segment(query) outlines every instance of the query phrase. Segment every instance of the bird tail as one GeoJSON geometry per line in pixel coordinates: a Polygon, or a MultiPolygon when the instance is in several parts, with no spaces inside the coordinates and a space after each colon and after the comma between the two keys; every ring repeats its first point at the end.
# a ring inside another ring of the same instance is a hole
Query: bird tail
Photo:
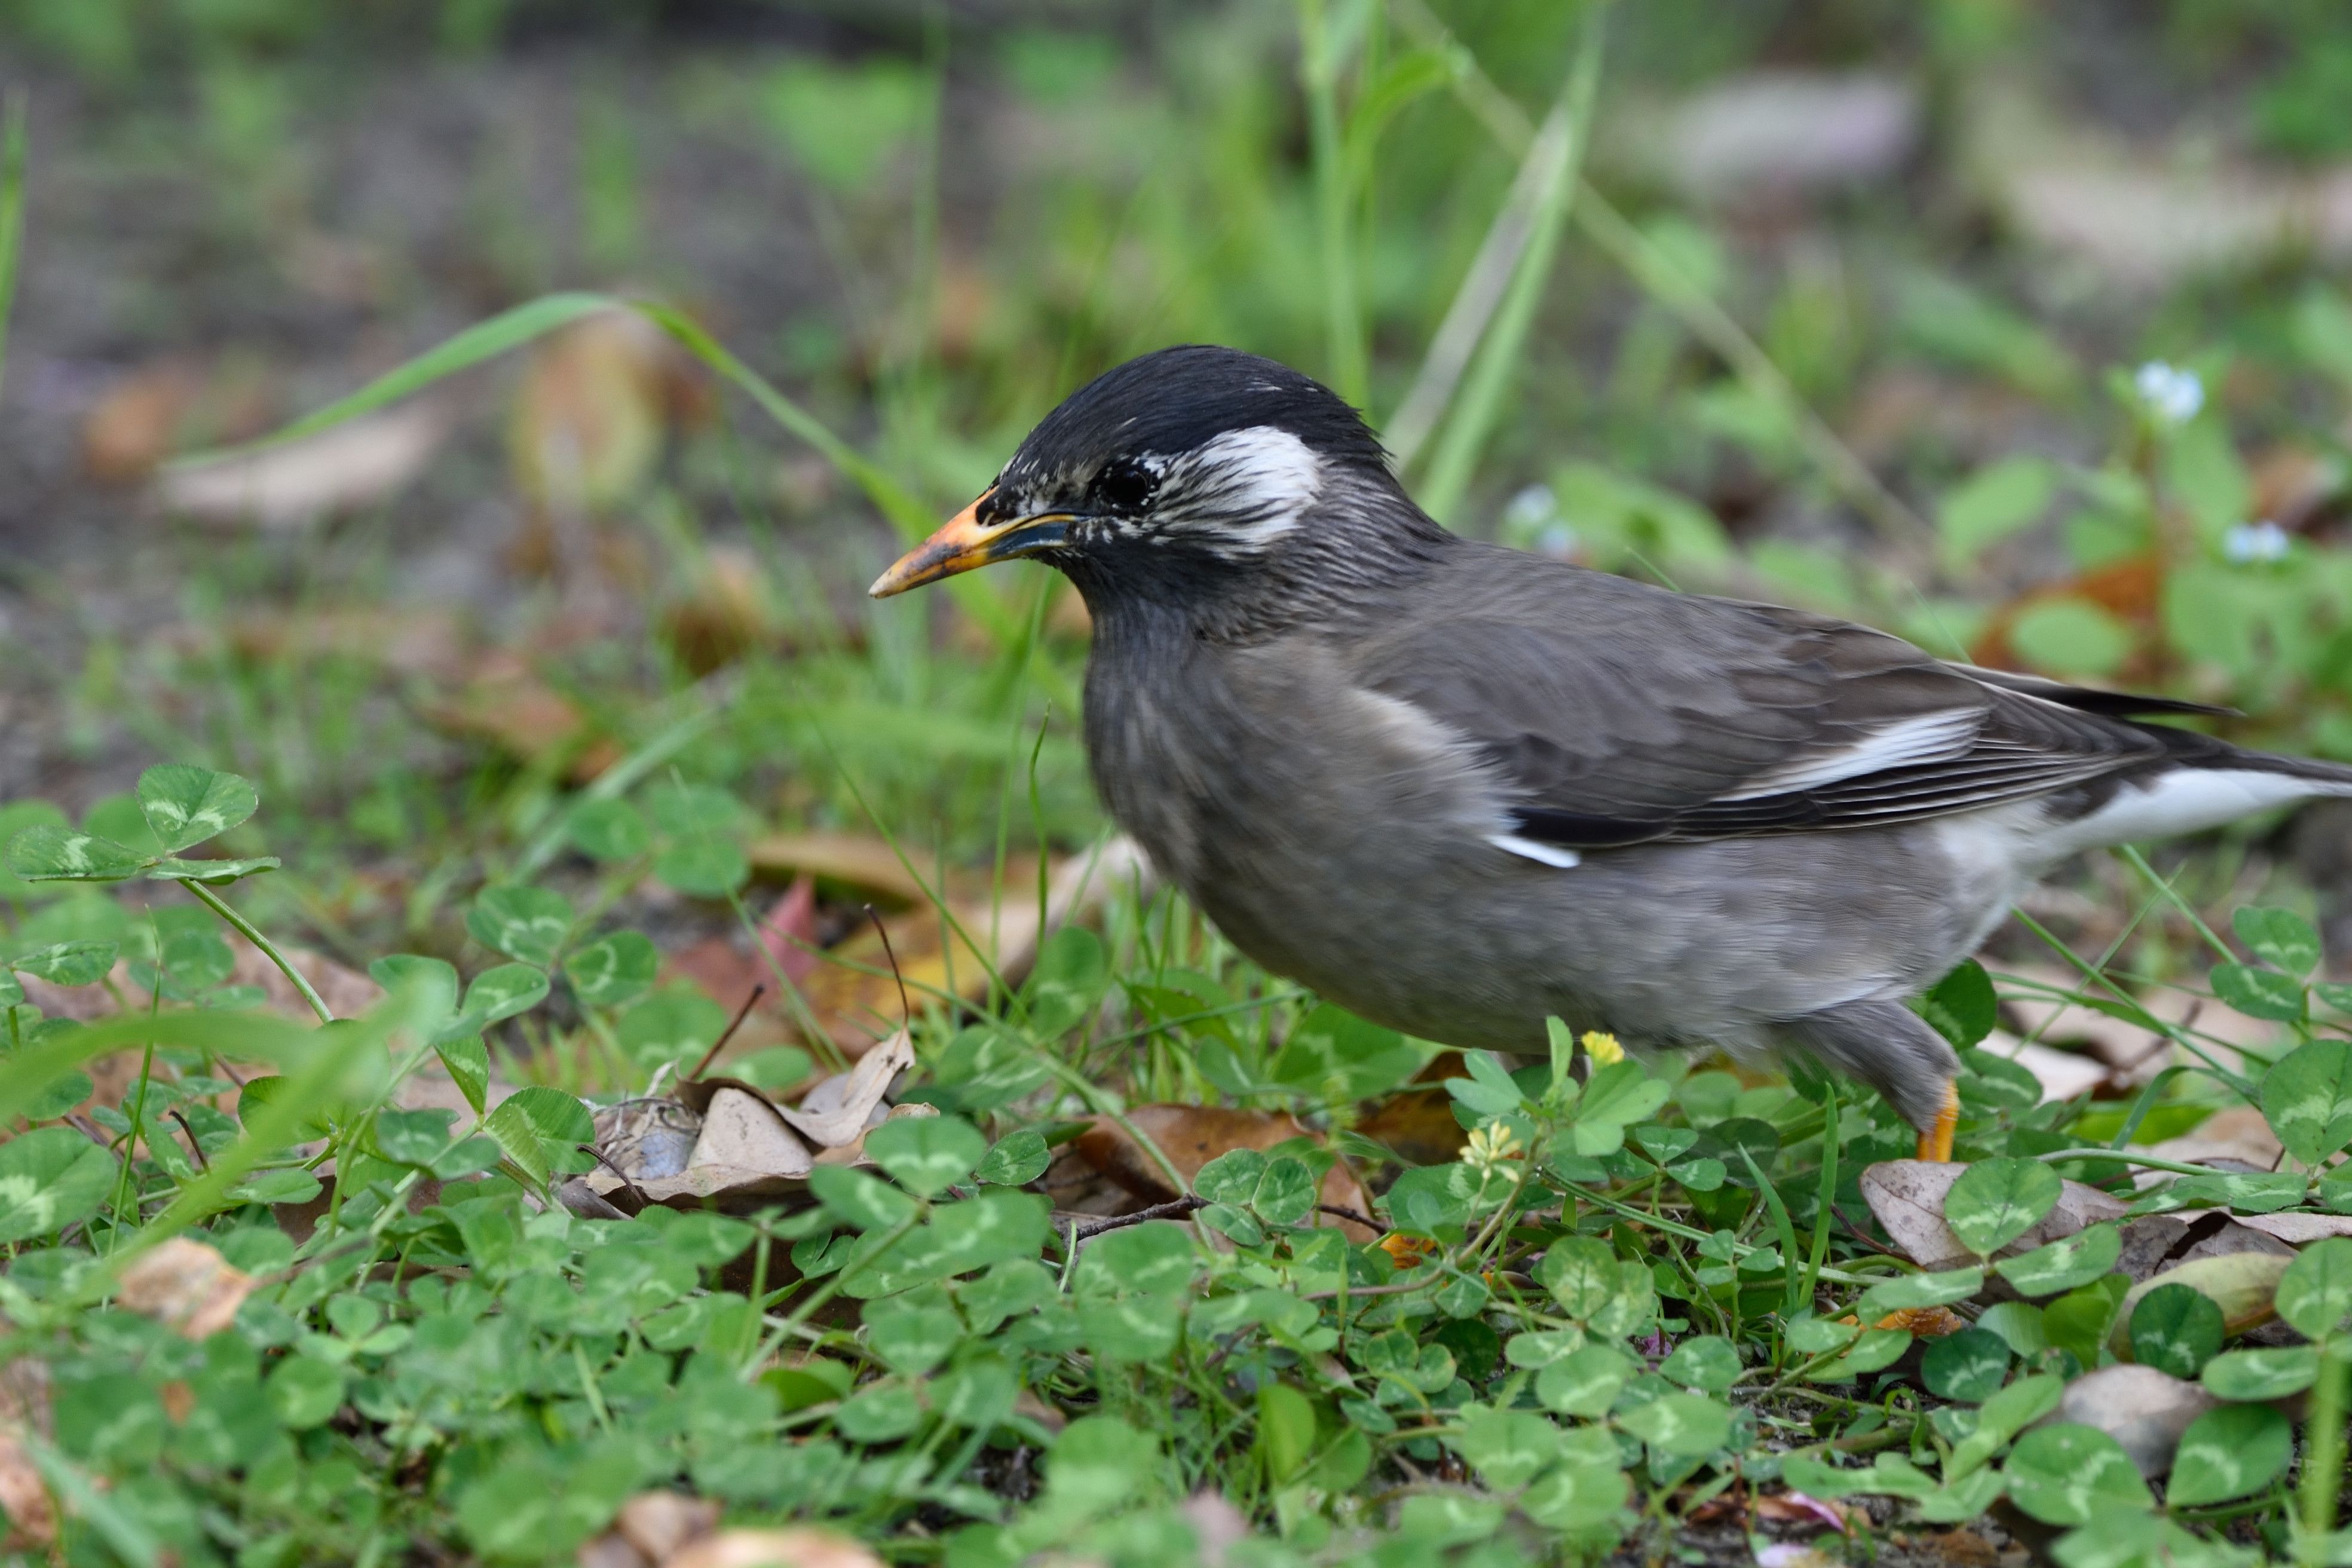
{"type": "Polygon", "coordinates": [[[2077,816],[2053,826],[2047,848],[2058,858],[2075,851],[2202,832],[2258,813],[2330,796],[2352,797],[2352,765],[2248,751],[2193,731],[2152,725],[2142,728],[2165,739],[2168,756],[2097,783],[2077,816]]]}

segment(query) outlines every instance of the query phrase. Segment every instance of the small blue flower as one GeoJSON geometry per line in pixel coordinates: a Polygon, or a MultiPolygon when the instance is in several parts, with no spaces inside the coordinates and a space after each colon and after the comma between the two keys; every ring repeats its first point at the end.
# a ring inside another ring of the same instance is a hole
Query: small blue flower
{"type": "Polygon", "coordinates": [[[2140,366],[2135,376],[2135,386],[2143,402],[2160,423],[2176,426],[2192,420],[2201,409],[2205,395],[2200,377],[2193,371],[2177,367],[2160,361],[2151,361],[2140,366]]]}
{"type": "Polygon", "coordinates": [[[2221,551],[2226,560],[2235,564],[2270,563],[2282,560],[2287,554],[2290,542],[2286,531],[2273,521],[2262,521],[2233,525],[2226,531],[2221,541],[2221,551]]]}

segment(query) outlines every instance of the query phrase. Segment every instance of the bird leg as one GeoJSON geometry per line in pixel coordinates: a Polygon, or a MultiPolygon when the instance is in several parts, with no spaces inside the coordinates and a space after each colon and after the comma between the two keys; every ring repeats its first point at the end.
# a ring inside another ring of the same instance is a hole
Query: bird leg
{"type": "Polygon", "coordinates": [[[1947,1080],[1943,1088],[1941,1104],[1930,1126],[1919,1131],[1916,1156],[1920,1162],[1950,1163],[1954,1139],[1959,1111],[1959,1104],[1956,1080],[1947,1080]]]}

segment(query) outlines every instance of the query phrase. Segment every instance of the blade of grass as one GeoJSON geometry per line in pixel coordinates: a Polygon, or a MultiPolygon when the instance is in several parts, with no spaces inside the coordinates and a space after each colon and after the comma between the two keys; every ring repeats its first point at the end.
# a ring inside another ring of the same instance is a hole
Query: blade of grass
{"type": "MultiPolygon", "coordinates": [[[[1576,191],[1572,216],[1580,230],[1687,330],[1726,362],[1753,394],[1781,411],[1791,424],[1801,448],[1832,489],[1889,538],[1914,550],[1932,546],[1935,529],[1885,485],[1812,409],[1759,344],[1591,184],[1583,180],[1576,191]]],[[[1454,50],[1462,65],[1452,79],[1453,94],[1506,152],[1522,157],[1537,134],[1525,111],[1486,75],[1469,51],[1421,0],[1390,0],[1391,14],[1424,47],[1454,50]]]]}
{"type": "Polygon", "coordinates": [[[1536,213],[1546,190],[1546,175],[1554,167],[1544,155],[1546,142],[1542,136],[1529,137],[1514,180],[1459,286],[1406,395],[1383,427],[1383,436],[1401,471],[1412,467],[1451,404],[1460,380],[1505,293],[1535,228],[1536,213]]]}
{"type": "Polygon", "coordinates": [[[1357,268],[1338,81],[1344,48],[1321,0],[1297,0],[1300,48],[1299,78],[1307,102],[1326,312],[1327,351],[1333,387],[1343,399],[1360,408],[1369,403],[1369,362],[1357,285],[1357,268]]]}
{"type": "MultiPolygon", "coordinates": [[[[470,369],[587,317],[609,310],[631,310],[655,323],[714,374],[740,390],[784,430],[807,445],[856,485],[901,536],[912,542],[929,534],[934,523],[929,509],[883,469],[730,352],[687,313],[660,302],[573,290],[543,296],[477,323],[345,396],[254,442],[174,459],[172,468],[205,466],[252,456],[374,411],[461,371],[470,369]]],[[[1018,637],[1018,618],[996,592],[976,575],[963,574],[946,584],[961,606],[999,647],[1018,637]]],[[[1076,707],[1066,679],[1040,656],[1033,674],[1042,688],[1076,707]]]]}
{"type": "Polygon", "coordinates": [[[1824,1102],[1823,1150],[1820,1170],[1816,1219],[1807,1253],[1806,1271],[1801,1295],[1791,1309],[1800,1309],[1814,1300],[1826,1254],[1837,1186],[1840,1145],[1837,1089],[1832,1083],[1824,1102]]]}
{"type": "Polygon", "coordinates": [[[1461,392],[1431,459],[1421,499],[1429,514],[1444,522],[1455,510],[1522,357],[1528,337],[1576,190],[1603,59],[1607,0],[1587,0],[1575,57],[1556,104],[1528,151],[1527,162],[1534,170],[1535,198],[1527,220],[1527,237],[1509,279],[1469,366],[1461,392]]]}
{"type": "Polygon", "coordinates": [[[17,281],[23,227],[22,224],[28,142],[26,101],[21,92],[10,92],[0,111],[0,376],[5,376],[7,329],[17,281]]]}

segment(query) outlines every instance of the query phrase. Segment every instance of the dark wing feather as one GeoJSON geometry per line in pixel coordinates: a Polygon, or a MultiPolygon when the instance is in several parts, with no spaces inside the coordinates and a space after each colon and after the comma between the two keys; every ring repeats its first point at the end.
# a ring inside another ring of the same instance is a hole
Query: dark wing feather
{"type": "Polygon", "coordinates": [[[1946,815],[2050,792],[2165,755],[2161,736],[2110,713],[2185,708],[1949,665],[1884,633],[1798,611],[1672,593],[1505,552],[1463,552],[1441,593],[1465,611],[1439,623],[1405,615],[1350,643],[1358,677],[1367,688],[1412,703],[1474,742],[1516,795],[1522,836],[1577,848],[1884,825],[1946,815]]]}

